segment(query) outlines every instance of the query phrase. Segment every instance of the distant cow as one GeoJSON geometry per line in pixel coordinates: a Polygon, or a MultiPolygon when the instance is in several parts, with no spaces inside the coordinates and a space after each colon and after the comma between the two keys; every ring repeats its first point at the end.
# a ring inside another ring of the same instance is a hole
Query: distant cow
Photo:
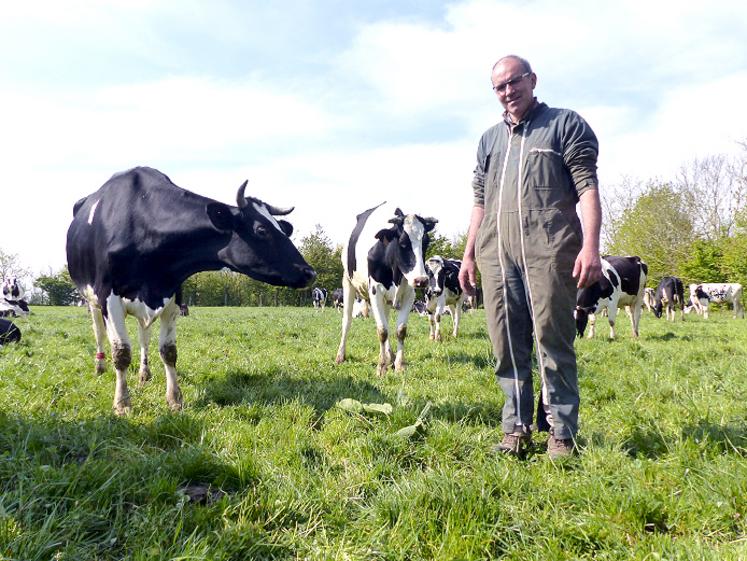
{"type": "Polygon", "coordinates": [[[185,316],[189,316],[189,308],[187,304],[182,302],[179,306],[179,315],[184,317],[185,316]]]}
{"type": "Polygon", "coordinates": [[[460,260],[445,259],[440,256],[433,256],[427,260],[426,265],[429,271],[429,285],[425,292],[426,300],[426,309],[428,313],[430,328],[430,339],[438,341],[442,339],[440,329],[442,315],[447,312],[452,316],[453,326],[453,336],[457,338],[460,320],[466,295],[462,290],[458,278],[461,265],[460,260]]]}
{"type": "Polygon", "coordinates": [[[579,289],[577,293],[577,303],[575,314],[578,336],[582,338],[588,321],[590,325],[588,337],[593,337],[595,329],[595,313],[605,308],[608,310],[608,319],[610,326],[610,338],[614,339],[615,335],[614,326],[618,308],[625,306],[632,323],[633,336],[638,337],[639,333],[638,329],[648,269],[647,265],[637,256],[620,257],[616,256],[603,256],[602,261],[602,278],[588,287],[579,289]]]}
{"type": "Polygon", "coordinates": [[[360,297],[356,296],[353,306],[352,314],[353,318],[368,318],[370,314],[370,308],[368,302],[360,297]]]}
{"type": "Polygon", "coordinates": [[[24,298],[25,292],[22,287],[18,282],[16,277],[9,277],[3,282],[2,289],[2,293],[0,296],[0,317],[23,317],[28,316],[30,312],[28,304],[24,298]]]}
{"type": "Polygon", "coordinates": [[[313,307],[317,309],[324,309],[326,304],[327,294],[328,294],[326,288],[314,287],[312,290],[311,295],[313,307]]]}
{"type": "Polygon", "coordinates": [[[353,231],[342,252],[344,305],[341,340],[336,359],[337,364],[345,360],[346,342],[351,322],[355,294],[370,302],[376,324],[380,348],[377,372],[383,376],[391,362],[398,372],[404,369],[404,343],[407,332],[407,322],[415,297],[415,288],[425,288],[428,282],[424,259],[429,241],[427,233],[433,229],[437,221],[432,218],[423,218],[415,214],[405,214],[399,209],[383,203],[358,215],[353,231]],[[389,342],[389,312],[392,307],[397,311],[396,327],[397,351],[395,358],[389,342]]]}
{"type": "Polygon", "coordinates": [[[0,347],[5,344],[20,341],[21,337],[21,331],[14,323],[8,320],[0,318],[0,347]]]}
{"type": "Polygon", "coordinates": [[[336,310],[342,310],[343,306],[343,288],[335,288],[332,293],[332,301],[333,305],[336,310]]]}
{"type": "Polygon", "coordinates": [[[428,315],[427,306],[425,301],[419,300],[416,299],[413,303],[412,309],[411,311],[419,315],[424,317],[428,315]]]}
{"type": "Polygon", "coordinates": [[[734,317],[744,318],[744,311],[741,301],[743,289],[741,283],[700,283],[700,284],[689,284],[691,304],[697,301],[705,318],[708,319],[708,310],[710,302],[731,304],[733,308],[734,317]],[[702,300],[702,294],[706,295],[708,301],[704,306],[702,300]]]}
{"type": "Polygon", "coordinates": [[[237,191],[237,208],[179,188],[165,175],[154,169],[141,167],[115,175],[96,192],[74,204],[74,217],[67,234],[67,258],[71,278],[90,304],[97,349],[95,364],[97,372],[105,370],[104,337],[108,334],[116,376],[114,408],[117,414],[129,412],[131,405],[126,376],[131,359],[131,346],[125,323],[127,313],[137,317],[140,348],[140,382],[146,382],[151,376],[148,361],[149,334],[153,323],[160,318],[159,350],[166,372],[166,400],[172,409],[181,409],[183,396],[177,382],[176,317],[180,314],[176,295],[185,279],[197,272],[227,268],[266,283],[302,288],[314,280],[315,273],[291,242],[292,225],[274,217],[288,214],[292,209],[279,209],[245,195],[246,180],[237,191]]]}
{"type": "Polygon", "coordinates": [[[644,289],[644,294],[643,303],[647,309],[649,311],[653,313],[653,310],[655,302],[655,294],[656,292],[654,288],[648,287],[644,289]]]}
{"type": "Polygon", "coordinates": [[[685,304],[683,283],[678,277],[670,276],[664,276],[658,284],[654,297],[653,313],[657,318],[661,318],[662,314],[662,309],[666,306],[666,316],[668,320],[674,321],[675,319],[677,305],[679,305],[682,319],[684,319],[684,312],[685,304]]]}
{"type": "Polygon", "coordinates": [[[707,319],[707,312],[710,301],[709,295],[698,285],[694,290],[690,287],[689,303],[685,308],[685,313],[687,314],[694,310],[699,315],[704,315],[707,319]]]}

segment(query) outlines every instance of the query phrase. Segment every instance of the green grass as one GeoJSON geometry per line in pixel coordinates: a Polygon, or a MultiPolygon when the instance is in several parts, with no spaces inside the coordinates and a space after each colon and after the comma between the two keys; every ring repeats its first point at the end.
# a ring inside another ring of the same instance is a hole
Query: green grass
{"type": "Polygon", "coordinates": [[[178,324],[178,369],[186,406],[181,413],[169,413],[155,336],[150,356],[154,380],[138,388],[136,363],[131,368],[132,415],[119,419],[112,414],[114,374],[94,375],[92,328],[83,308],[36,308],[29,320],[16,321],[23,331],[22,343],[0,348],[0,559],[30,560],[147,559],[480,560],[747,559],[747,323],[724,312],[673,324],[644,314],[640,340],[632,340],[627,317],[620,318],[617,341],[608,342],[606,321],[600,322],[596,339],[577,341],[582,396],[580,457],[554,464],[541,452],[524,461],[494,456],[488,450],[499,438],[503,397],[492,374],[493,364],[482,311],[466,315],[459,340],[428,341],[426,319],[411,316],[405,373],[376,377],[377,342],[372,320],[355,319],[346,364],[334,366],[341,317],[332,310],[251,308],[227,309],[194,308],[178,324]],[[344,398],[394,405],[390,416],[350,413],[334,406],[344,398]],[[433,402],[426,433],[408,441],[393,433],[414,422],[427,401],[433,402]]]}

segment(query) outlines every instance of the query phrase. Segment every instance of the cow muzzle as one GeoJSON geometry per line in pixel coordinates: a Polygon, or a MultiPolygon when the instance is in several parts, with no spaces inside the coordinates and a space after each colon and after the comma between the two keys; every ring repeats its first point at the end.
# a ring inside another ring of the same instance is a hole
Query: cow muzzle
{"type": "Polygon", "coordinates": [[[414,279],[414,287],[417,288],[425,288],[427,285],[428,287],[429,279],[426,275],[422,277],[418,277],[414,279]]]}

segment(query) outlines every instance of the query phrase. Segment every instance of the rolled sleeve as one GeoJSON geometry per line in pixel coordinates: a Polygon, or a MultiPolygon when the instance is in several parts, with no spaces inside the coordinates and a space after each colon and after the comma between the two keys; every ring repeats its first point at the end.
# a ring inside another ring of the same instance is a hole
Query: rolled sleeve
{"type": "Polygon", "coordinates": [[[563,151],[564,162],[570,174],[578,196],[591,189],[598,189],[597,167],[598,151],[598,141],[593,131],[583,118],[574,112],[569,112],[569,116],[564,128],[563,151]]]}

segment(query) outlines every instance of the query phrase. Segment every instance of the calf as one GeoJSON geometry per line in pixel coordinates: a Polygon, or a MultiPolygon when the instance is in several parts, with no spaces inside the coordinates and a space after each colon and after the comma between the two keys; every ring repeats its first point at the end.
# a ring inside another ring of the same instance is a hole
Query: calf
{"type": "Polygon", "coordinates": [[[621,257],[615,256],[603,256],[602,261],[602,278],[588,287],[579,289],[577,293],[577,303],[575,314],[578,336],[583,337],[587,322],[591,324],[588,337],[594,337],[595,319],[594,314],[606,308],[608,312],[608,319],[610,326],[610,340],[615,338],[614,326],[618,308],[625,306],[632,323],[633,336],[638,337],[639,333],[638,328],[645,289],[648,267],[638,256],[621,257]]]}
{"type": "Polygon", "coordinates": [[[644,294],[643,303],[647,309],[649,311],[653,313],[653,311],[655,300],[655,292],[656,292],[654,288],[646,287],[644,290],[644,294]]]}
{"type": "Polygon", "coordinates": [[[326,289],[318,287],[314,287],[311,293],[312,302],[314,308],[319,309],[324,309],[326,304],[327,294],[328,294],[326,289]]]}
{"type": "Polygon", "coordinates": [[[346,342],[351,322],[355,294],[370,303],[376,324],[380,348],[377,372],[383,376],[391,362],[397,372],[404,369],[404,343],[407,332],[407,322],[415,297],[415,288],[425,288],[428,282],[424,259],[429,240],[427,233],[433,229],[437,221],[432,218],[424,218],[414,214],[405,214],[399,209],[383,203],[358,215],[350,237],[342,250],[343,274],[343,296],[344,304],[341,340],[336,358],[338,364],[345,361],[346,342]],[[397,309],[396,334],[398,343],[396,357],[392,351],[389,340],[389,313],[391,308],[397,309]]]}
{"type": "Polygon", "coordinates": [[[21,341],[21,331],[14,323],[8,320],[0,318],[0,348],[3,344],[21,341]]]}
{"type": "Polygon", "coordinates": [[[679,278],[671,276],[664,276],[658,284],[654,297],[653,313],[659,319],[662,315],[662,310],[665,305],[667,320],[675,321],[676,306],[679,304],[682,318],[684,321],[684,312],[685,304],[683,283],[679,278]]]}
{"type": "Polygon", "coordinates": [[[452,316],[453,326],[453,336],[457,338],[460,320],[466,295],[461,288],[458,277],[461,266],[461,260],[444,259],[440,256],[433,256],[427,260],[426,265],[429,272],[429,285],[425,292],[426,300],[426,309],[428,314],[430,327],[430,339],[438,341],[442,339],[440,330],[441,318],[446,310],[452,316]]]}
{"type": "Polygon", "coordinates": [[[127,313],[137,318],[140,347],[140,382],[151,378],[148,362],[148,348],[151,326],[160,318],[159,350],[166,372],[166,401],[173,410],[182,408],[182,395],[177,380],[176,318],[179,313],[177,294],[182,283],[196,272],[226,268],[267,283],[302,288],[314,280],[315,273],[291,242],[292,225],[274,217],[289,214],[292,209],[282,210],[245,195],[246,180],[238,189],[235,208],[177,187],[165,174],[150,168],[140,167],[115,175],[97,191],[77,202],[73,210],[74,217],[67,234],[67,256],[70,276],[90,304],[97,349],[95,362],[97,373],[105,370],[104,337],[108,334],[116,376],[113,407],[117,414],[128,413],[131,405],[126,376],[131,360],[131,346],[125,323],[127,313]]]}
{"type": "Polygon", "coordinates": [[[343,288],[335,288],[332,293],[332,302],[335,309],[339,311],[342,310],[343,304],[343,288]]]}
{"type": "Polygon", "coordinates": [[[695,306],[698,311],[703,313],[705,319],[709,318],[708,317],[709,302],[731,304],[733,308],[734,318],[744,318],[744,309],[741,302],[742,294],[742,285],[739,283],[701,283],[699,284],[690,284],[690,302],[695,306]],[[702,300],[706,300],[705,305],[702,300]]]}

